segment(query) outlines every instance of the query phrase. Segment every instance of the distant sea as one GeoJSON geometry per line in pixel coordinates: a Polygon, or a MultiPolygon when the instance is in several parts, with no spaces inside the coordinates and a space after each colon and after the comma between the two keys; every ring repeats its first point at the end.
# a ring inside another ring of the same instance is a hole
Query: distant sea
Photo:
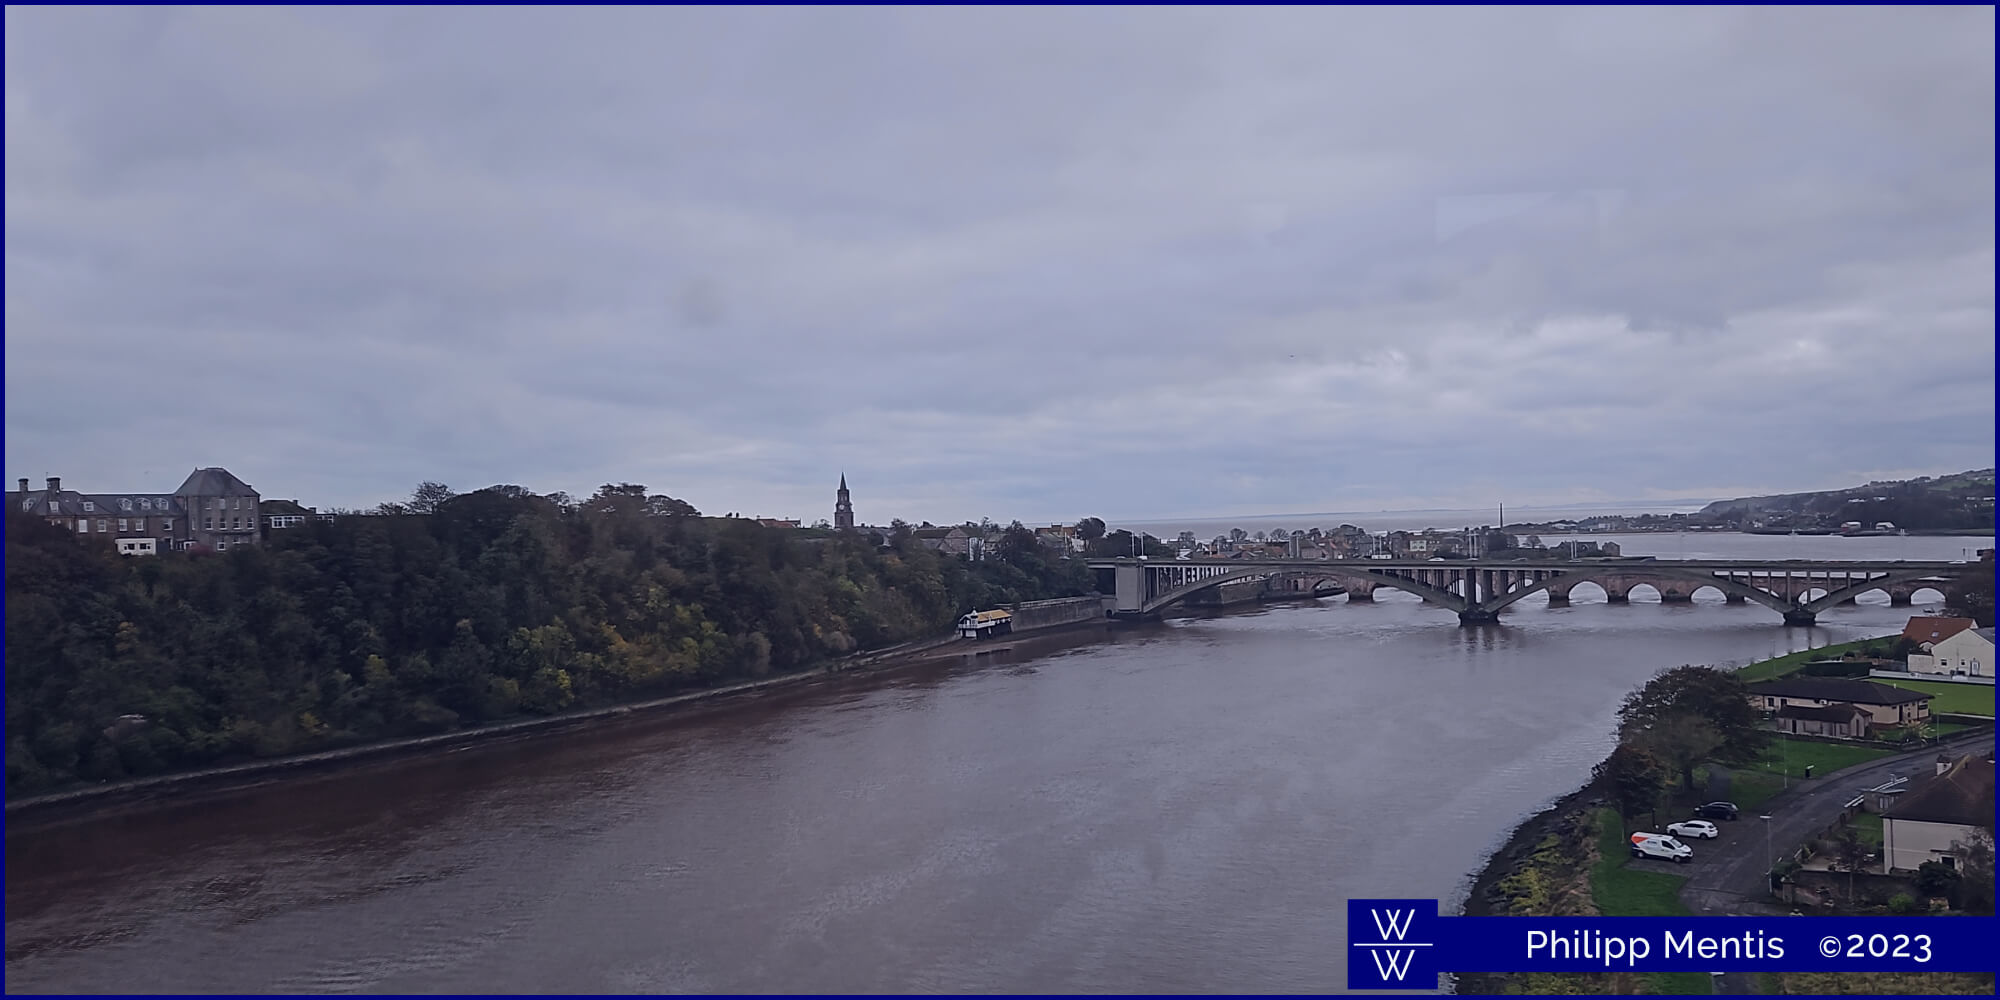
{"type": "MultiPolygon", "coordinates": [[[[1348,522],[1374,533],[1402,530],[1418,531],[1430,528],[1449,530],[1497,524],[1501,513],[1497,508],[1476,509],[1415,509],[1362,512],[1330,512],[1150,520],[1106,520],[1109,530],[1125,529],[1141,531],[1158,537],[1171,538],[1190,530],[1203,541],[1226,533],[1237,526],[1252,534],[1258,531],[1328,529],[1348,522]]],[[[1691,513],[1712,502],[1703,498],[1674,501],[1635,502],[1568,505],[1557,507],[1506,507],[1505,515],[1508,523],[1581,520],[1592,516],[1691,513]]]]}

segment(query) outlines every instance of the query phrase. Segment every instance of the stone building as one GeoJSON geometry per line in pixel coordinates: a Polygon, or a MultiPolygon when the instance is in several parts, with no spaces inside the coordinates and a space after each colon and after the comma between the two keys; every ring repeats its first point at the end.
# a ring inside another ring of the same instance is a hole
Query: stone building
{"type": "Polygon", "coordinates": [[[122,554],[139,555],[204,546],[220,551],[236,545],[256,544],[261,536],[259,498],[255,490],[223,468],[196,469],[173,494],[130,492],[91,495],[63,488],[60,477],[48,477],[44,489],[30,490],[28,478],[18,479],[18,490],[8,493],[9,505],[81,535],[103,539],[122,554]]]}

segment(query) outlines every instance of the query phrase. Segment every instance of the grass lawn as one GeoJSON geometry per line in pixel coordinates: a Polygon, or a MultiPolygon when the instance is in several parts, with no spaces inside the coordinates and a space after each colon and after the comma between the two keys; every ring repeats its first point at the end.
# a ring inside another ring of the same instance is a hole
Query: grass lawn
{"type": "MultiPolygon", "coordinates": [[[[1626,868],[1630,850],[1621,818],[1615,809],[1599,809],[1598,847],[1600,855],[1591,872],[1591,888],[1593,899],[1600,913],[1607,916],[1676,916],[1690,913],[1678,899],[1678,892],[1685,880],[1684,876],[1626,868]]],[[[1657,995],[1707,995],[1713,993],[1709,975],[1701,972],[1675,973],[1652,972],[1641,974],[1651,992],[1657,995]]]]}
{"type": "Polygon", "coordinates": [[[1883,817],[1878,814],[1864,812],[1856,815],[1849,823],[1859,831],[1862,841],[1877,849],[1881,848],[1883,841],[1883,817]]]}
{"type": "Polygon", "coordinates": [[[1879,682],[1935,695],[1929,709],[1934,713],[1954,713],[1992,717],[1995,712],[1995,690],[1993,686],[1957,683],[1895,680],[1871,678],[1879,682]]]}
{"type": "MultiPolygon", "coordinates": [[[[1969,723],[1932,723],[1930,727],[1930,736],[1942,737],[1979,727],[1969,723]]],[[[1922,734],[1916,731],[1907,731],[1902,727],[1889,727],[1875,731],[1874,739],[1895,742],[1901,740],[1905,735],[1918,736],[1922,734]]]]}
{"type": "Polygon", "coordinates": [[[1852,765],[1893,755],[1896,751],[1889,749],[1774,738],[1764,757],[1753,767],[1732,771],[1728,798],[1746,813],[1755,812],[1769,799],[1787,787],[1787,778],[1796,781],[1803,779],[1806,765],[1812,765],[1815,779],[1852,765]]]}
{"type": "Polygon", "coordinates": [[[1734,772],[1730,785],[1730,797],[1746,815],[1756,813],[1763,803],[1785,788],[1785,783],[1781,774],[1751,770],[1734,772]]]}
{"type": "MultiPolygon", "coordinates": [[[[1747,683],[1773,679],[1795,671],[1808,662],[1827,659],[1836,659],[1846,652],[1858,651],[1871,644],[1883,642],[1883,637],[1830,645],[1791,653],[1738,668],[1735,672],[1738,677],[1747,683]]],[[[1888,640],[1893,641],[1895,637],[1889,635],[1888,640]]]]}
{"type": "Polygon", "coordinates": [[[1843,768],[1893,755],[1896,751],[1882,748],[1779,738],[1772,741],[1763,758],[1754,768],[1772,774],[1803,778],[1805,766],[1812,765],[1814,776],[1822,776],[1843,768]]]}

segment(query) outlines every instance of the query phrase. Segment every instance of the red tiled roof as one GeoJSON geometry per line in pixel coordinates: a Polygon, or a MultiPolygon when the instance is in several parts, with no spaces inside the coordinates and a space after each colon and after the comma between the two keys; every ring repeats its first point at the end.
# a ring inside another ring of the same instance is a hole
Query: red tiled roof
{"type": "Polygon", "coordinates": [[[1903,638],[1919,644],[1940,642],[1967,629],[1976,627],[1977,622],[1969,618],[1913,616],[1909,619],[1902,634],[1903,638]]]}

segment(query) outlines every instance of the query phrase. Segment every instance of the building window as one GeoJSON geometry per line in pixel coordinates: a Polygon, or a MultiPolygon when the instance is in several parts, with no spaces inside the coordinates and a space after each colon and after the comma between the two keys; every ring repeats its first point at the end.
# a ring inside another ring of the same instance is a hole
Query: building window
{"type": "Polygon", "coordinates": [[[213,530],[213,517],[204,517],[203,522],[204,526],[204,530],[213,530]]]}
{"type": "Polygon", "coordinates": [[[227,538],[217,540],[216,547],[218,551],[226,550],[228,548],[229,542],[227,538]]]}
{"type": "Polygon", "coordinates": [[[87,533],[89,530],[89,521],[86,519],[78,519],[76,523],[76,530],[80,533],[87,533]]]}
{"type": "Polygon", "coordinates": [[[96,530],[100,533],[108,533],[108,519],[97,519],[96,530]]]}
{"type": "Polygon", "coordinates": [[[173,529],[173,519],[164,519],[162,522],[162,532],[171,532],[173,529]]]}
{"type": "Polygon", "coordinates": [[[129,531],[128,520],[124,518],[120,518],[118,521],[118,531],[122,533],[129,531]]]}
{"type": "Polygon", "coordinates": [[[94,512],[94,503],[90,501],[85,501],[83,504],[83,509],[87,512],[94,512]]]}

